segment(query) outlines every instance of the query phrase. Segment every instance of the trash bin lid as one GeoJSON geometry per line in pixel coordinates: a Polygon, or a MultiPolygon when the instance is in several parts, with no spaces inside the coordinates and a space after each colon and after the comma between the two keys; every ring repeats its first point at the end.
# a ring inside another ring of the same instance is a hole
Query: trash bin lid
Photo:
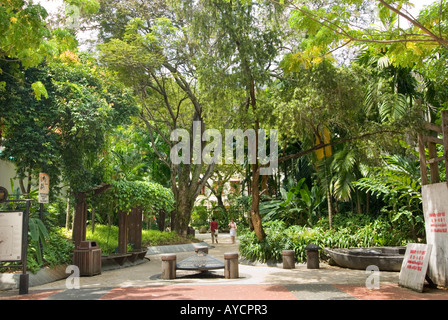
{"type": "Polygon", "coordinates": [[[88,240],[86,241],[81,241],[79,245],[78,249],[86,249],[97,248],[98,246],[96,241],[92,241],[88,240]]]}

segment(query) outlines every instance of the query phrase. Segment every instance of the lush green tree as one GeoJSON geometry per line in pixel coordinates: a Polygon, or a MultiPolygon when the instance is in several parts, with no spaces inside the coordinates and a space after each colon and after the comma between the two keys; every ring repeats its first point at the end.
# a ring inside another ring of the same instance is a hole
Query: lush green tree
{"type": "MultiPolygon", "coordinates": [[[[196,90],[196,79],[194,71],[196,67],[196,56],[199,52],[198,44],[189,40],[188,29],[182,25],[182,17],[173,17],[173,21],[164,16],[148,18],[145,22],[142,18],[136,18],[127,25],[123,39],[113,39],[101,46],[103,60],[112,68],[116,70],[123,81],[133,88],[142,106],[140,117],[146,125],[152,145],[158,156],[170,169],[171,186],[176,200],[176,231],[181,234],[186,234],[194,202],[198,194],[213,171],[214,163],[207,164],[202,161],[196,163],[193,159],[194,152],[190,153],[186,160],[178,163],[172,161],[170,154],[158,149],[156,138],[162,139],[171,148],[179,142],[170,140],[170,134],[176,130],[187,130],[189,141],[193,142],[194,129],[198,128],[201,133],[206,129],[203,114],[204,107],[199,94],[196,90]]],[[[145,17],[148,13],[143,11],[140,16],[145,17]]],[[[205,147],[202,143],[200,151],[205,147]]]]}
{"type": "MultiPolygon", "coordinates": [[[[107,132],[106,141],[106,147],[109,157],[106,161],[110,164],[109,173],[107,174],[111,180],[118,180],[122,179],[130,181],[134,181],[146,179],[159,183],[166,187],[170,187],[170,177],[169,168],[163,162],[159,161],[157,154],[151,146],[151,140],[147,133],[146,129],[139,119],[134,116],[132,124],[124,126],[119,126],[107,132]]],[[[160,139],[156,138],[157,148],[165,153],[169,153],[169,147],[160,139]]]]}
{"type": "MultiPolygon", "coordinates": [[[[22,193],[29,194],[32,187],[32,179],[38,177],[39,172],[45,172],[49,174],[53,186],[52,191],[57,190],[60,173],[60,151],[58,143],[59,136],[54,127],[59,123],[59,112],[53,95],[43,99],[35,99],[33,90],[29,84],[37,82],[46,84],[48,91],[53,92],[52,81],[45,69],[39,68],[29,68],[22,71],[23,79],[9,77],[10,71],[14,67],[9,63],[3,63],[1,67],[5,71],[0,76],[0,81],[4,80],[9,90],[0,93],[0,116],[2,143],[3,150],[0,157],[15,164],[22,193]]],[[[49,194],[52,198],[55,193],[49,194]]]]}
{"type": "MultiPolygon", "coordinates": [[[[281,8],[268,2],[224,1],[202,1],[198,10],[192,2],[181,2],[179,5],[184,12],[188,12],[192,23],[192,28],[196,39],[213,50],[214,55],[204,56],[202,64],[206,66],[198,70],[201,76],[206,82],[208,89],[220,91],[224,87],[236,92],[244,92],[244,95],[232,110],[236,111],[240,115],[234,118],[233,126],[242,129],[253,128],[255,132],[255,141],[258,141],[258,129],[267,128],[269,123],[263,123],[261,116],[263,105],[259,103],[259,96],[262,88],[271,82],[271,66],[275,67],[284,33],[280,23],[281,19],[281,8]]],[[[260,192],[260,166],[258,162],[251,165],[251,193],[252,197],[251,226],[260,241],[265,237],[259,212],[260,192]]]]}
{"type": "MultiPolygon", "coordinates": [[[[46,10],[40,5],[27,0],[13,0],[0,2],[0,59],[3,65],[5,62],[9,67],[1,66],[0,73],[14,80],[23,79],[23,71],[20,67],[27,68],[37,66],[51,51],[51,47],[48,42],[50,36],[50,32],[45,25],[45,18],[48,16],[46,10]]],[[[29,86],[31,86],[34,91],[36,98],[40,99],[40,95],[46,95],[46,90],[42,83],[38,80],[34,82],[24,82],[29,86]]],[[[12,81],[1,80],[0,83],[0,91],[9,90],[6,85],[12,81]]]]}
{"type": "Polygon", "coordinates": [[[59,133],[60,141],[60,155],[63,162],[62,167],[65,178],[74,192],[82,192],[105,181],[104,174],[104,169],[101,165],[99,158],[105,145],[105,135],[108,130],[119,124],[130,122],[129,118],[136,110],[132,96],[113,79],[113,75],[108,73],[96,66],[95,61],[87,57],[79,57],[74,53],[64,53],[62,59],[67,59],[52,63],[48,69],[54,88],[55,101],[59,112],[59,121],[53,128],[59,133]]]}

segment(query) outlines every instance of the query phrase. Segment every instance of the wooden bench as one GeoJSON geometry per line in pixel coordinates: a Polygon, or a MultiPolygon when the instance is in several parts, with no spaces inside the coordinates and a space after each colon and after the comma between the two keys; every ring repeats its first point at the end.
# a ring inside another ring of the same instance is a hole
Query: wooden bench
{"type": "Polygon", "coordinates": [[[140,250],[133,250],[128,252],[128,254],[132,255],[128,258],[129,261],[134,262],[137,260],[139,260],[144,259],[145,255],[146,257],[147,249],[142,249],[140,250]]]}
{"type": "Polygon", "coordinates": [[[107,256],[102,256],[102,260],[103,259],[109,260],[112,259],[120,265],[120,266],[124,264],[124,263],[128,258],[132,256],[133,255],[129,253],[123,254],[119,253],[115,253],[107,256]]]}

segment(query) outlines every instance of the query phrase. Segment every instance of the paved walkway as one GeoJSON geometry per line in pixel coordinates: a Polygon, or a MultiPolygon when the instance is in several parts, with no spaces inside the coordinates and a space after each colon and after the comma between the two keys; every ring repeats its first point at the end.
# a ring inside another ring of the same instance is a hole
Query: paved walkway
{"type": "MultiPolygon", "coordinates": [[[[379,289],[367,289],[366,282],[371,275],[362,270],[352,270],[330,266],[324,263],[320,263],[320,269],[307,269],[305,264],[297,264],[295,269],[283,269],[281,264],[249,264],[241,260],[239,267],[239,279],[225,279],[223,269],[205,273],[178,270],[176,280],[161,280],[161,252],[152,252],[144,263],[130,267],[102,272],[102,274],[90,277],[80,277],[80,289],[67,289],[66,279],[30,288],[28,295],[18,295],[18,290],[0,291],[0,300],[210,300],[230,301],[241,300],[290,300],[448,300],[448,290],[425,288],[424,292],[420,293],[398,286],[399,272],[379,272],[379,289]]],[[[219,234],[219,244],[212,245],[208,234],[196,236],[210,245],[209,255],[222,260],[224,253],[238,252],[238,244],[231,244],[228,234],[219,234]]],[[[194,254],[194,246],[188,251],[181,247],[179,251],[173,247],[170,251],[176,251],[178,262],[194,254]]]]}

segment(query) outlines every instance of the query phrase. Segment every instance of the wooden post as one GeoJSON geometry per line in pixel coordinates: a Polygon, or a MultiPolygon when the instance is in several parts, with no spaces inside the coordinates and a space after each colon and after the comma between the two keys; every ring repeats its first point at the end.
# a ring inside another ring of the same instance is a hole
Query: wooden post
{"type": "Polygon", "coordinates": [[[119,223],[118,248],[118,253],[125,254],[127,251],[127,212],[119,210],[121,211],[118,212],[119,216],[119,223]]]}
{"type": "Polygon", "coordinates": [[[139,207],[135,208],[132,208],[129,214],[128,219],[128,243],[132,243],[134,246],[134,250],[140,250],[142,246],[142,209],[139,207]]]}
{"type": "Polygon", "coordinates": [[[445,168],[447,175],[448,173],[448,110],[443,110],[442,112],[441,110],[442,118],[442,128],[443,140],[444,152],[443,156],[445,163],[445,168]]]}
{"type": "Polygon", "coordinates": [[[427,185],[428,183],[427,171],[426,162],[426,155],[425,148],[424,139],[422,134],[418,134],[418,139],[419,157],[420,163],[421,181],[422,185],[427,185]]]}
{"type": "Polygon", "coordinates": [[[85,192],[80,192],[75,195],[76,203],[74,220],[73,235],[73,240],[76,248],[79,246],[80,242],[86,240],[86,229],[87,217],[86,196],[85,192]]]}
{"type": "MultiPolygon", "coordinates": [[[[439,172],[438,165],[437,161],[429,161],[430,173],[430,177],[431,183],[436,183],[440,182],[439,172]]],[[[432,142],[428,142],[428,155],[430,159],[430,160],[433,159],[437,158],[437,152],[436,143],[432,142]]]]}

